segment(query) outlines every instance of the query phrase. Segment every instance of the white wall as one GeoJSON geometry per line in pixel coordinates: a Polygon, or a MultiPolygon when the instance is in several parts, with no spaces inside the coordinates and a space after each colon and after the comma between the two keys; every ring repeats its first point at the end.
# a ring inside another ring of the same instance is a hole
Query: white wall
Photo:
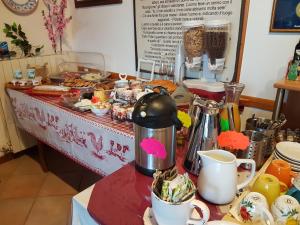
{"type": "MultiPolygon", "coordinates": [[[[73,50],[101,52],[105,54],[108,65],[107,69],[112,71],[135,74],[134,22],[133,13],[133,0],[123,0],[122,4],[109,5],[75,9],[74,7],[73,0],[68,1],[71,8],[73,18],[72,25],[68,27],[67,38],[69,45],[72,39],[73,50]]],[[[292,57],[294,47],[300,37],[299,34],[283,33],[269,33],[269,26],[271,15],[273,0],[251,0],[249,14],[245,47],[240,81],[247,85],[243,94],[263,98],[274,99],[276,90],[272,87],[274,82],[284,76],[288,60],[292,57]]],[[[38,8],[32,15],[26,16],[18,16],[12,13],[4,7],[3,3],[0,0],[0,28],[4,22],[10,22],[15,21],[22,24],[30,39],[34,44],[38,44],[42,43],[46,45],[46,51],[51,51],[46,32],[43,26],[41,15],[41,10],[45,8],[42,0],[40,0],[38,8]]],[[[250,115],[254,110],[248,107],[244,115],[250,115]]],[[[262,114],[266,116],[270,116],[270,114],[263,111],[257,110],[257,114],[262,114]]],[[[2,31],[0,32],[0,41],[3,37],[2,31]]]]}
{"type": "MultiPolygon", "coordinates": [[[[5,35],[2,31],[4,27],[4,23],[13,24],[11,23],[15,22],[22,25],[23,30],[26,34],[28,39],[33,46],[44,45],[43,54],[52,54],[53,52],[50,41],[49,41],[47,32],[43,25],[42,10],[47,10],[43,0],[39,0],[37,9],[31,14],[23,16],[15,14],[9,10],[3,3],[4,2],[0,1],[0,41],[7,40],[9,44],[10,44],[10,40],[5,39],[5,35]]],[[[71,49],[71,42],[72,38],[71,36],[72,32],[71,31],[72,26],[73,25],[69,24],[66,30],[65,36],[63,44],[63,50],[67,50],[71,49]]],[[[68,1],[69,5],[69,10],[75,7],[72,1],[68,1]]],[[[66,16],[70,15],[70,11],[67,11],[66,16]]],[[[10,45],[10,48],[14,50],[14,46],[10,45]]]]}
{"type": "MultiPolygon", "coordinates": [[[[246,84],[246,88],[243,94],[262,98],[275,99],[275,90],[272,85],[277,80],[284,76],[288,60],[293,54],[293,49],[299,38],[298,34],[269,33],[269,26],[271,15],[273,0],[251,0],[249,13],[247,33],[240,81],[246,84]]],[[[102,52],[110,58],[112,71],[120,72],[135,73],[134,60],[135,55],[134,50],[133,0],[123,0],[123,4],[105,6],[101,6],[74,10],[74,24],[73,28],[74,48],[79,50],[96,51],[102,52]]]]}
{"type": "MultiPolygon", "coordinates": [[[[72,24],[68,27],[66,35],[67,42],[63,49],[68,49],[73,45],[74,50],[103,52],[105,54],[108,65],[107,69],[113,71],[134,74],[135,69],[134,29],[133,6],[133,0],[123,0],[123,4],[118,4],[75,9],[73,0],[68,1],[73,18],[72,24]]],[[[271,15],[273,0],[251,0],[249,14],[247,31],[241,75],[240,81],[247,84],[243,94],[258,97],[270,99],[274,99],[276,90],[272,87],[274,82],[284,76],[288,60],[292,57],[294,47],[300,37],[299,34],[283,33],[269,33],[269,26],[271,15]]],[[[12,13],[0,2],[0,25],[1,31],[4,22],[12,23],[14,21],[22,24],[29,38],[34,45],[40,44],[44,44],[46,53],[52,52],[50,44],[48,40],[47,33],[43,26],[41,12],[45,7],[43,1],[40,0],[37,10],[33,14],[26,16],[19,16],[12,13]]],[[[0,41],[5,37],[0,30],[0,41]]]]}
{"type": "Polygon", "coordinates": [[[82,51],[86,51],[101,52],[106,56],[106,60],[108,64],[107,70],[124,73],[135,74],[135,59],[134,36],[133,0],[123,0],[123,4],[106,5],[87,8],[80,8],[73,11],[73,44],[75,50],[82,51]]]}
{"type": "MultiPolygon", "coordinates": [[[[49,41],[47,32],[43,24],[42,14],[41,11],[46,9],[43,0],[39,0],[38,6],[36,10],[31,14],[24,16],[17,15],[12,12],[6,8],[2,1],[0,1],[0,41],[6,40],[8,41],[10,50],[16,50],[18,49],[10,44],[10,40],[5,39],[5,35],[2,31],[4,27],[4,23],[13,24],[11,23],[15,22],[22,25],[23,30],[26,34],[28,39],[33,46],[44,45],[43,54],[52,54],[53,52],[51,45],[49,41]]],[[[7,105],[8,100],[5,94],[3,89],[0,92],[0,99],[2,102],[0,106],[0,149],[5,146],[11,141],[13,148],[14,152],[16,152],[32,146],[32,140],[29,135],[24,132],[20,130],[16,130],[13,118],[6,113],[3,114],[2,110],[9,113],[7,105]],[[5,128],[8,127],[9,131],[5,128]],[[1,108],[3,105],[3,109],[1,108]]],[[[63,49],[67,50],[71,49],[71,41],[72,39],[71,34],[72,26],[73,25],[69,24],[66,30],[65,36],[65,40],[63,43],[63,49]]],[[[0,86],[3,88],[5,83],[9,81],[7,78],[12,79],[11,74],[7,74],[7,72],[4,68],[2,63],[0,61],[0,86]]],[[[70,15],[70,9],[74,8],[73,0],[69,0],[69,10],[67,10],[66,15],[70,15]]],[[[20,67],[22,65],[19,63],[20,67]]],[[[1,158],[1,151],[0,156],[1,158]]]]}
{"type": "Polygon", "coordinates": [[[247,31],[245,43],[244,54],[240,81],[246,84],[246,88],[242,94],[246,95],[270,99],[275,99],[275,95],[276,91],[273,87],[274,81],[283,78],[286,72],[288,60],[293,56],[294,48],[300,38],[299,33],[295,34],[287,33],[269,33],[269,28],[272,10],[273,0],[251,0],[250,3],[247,31]]]}

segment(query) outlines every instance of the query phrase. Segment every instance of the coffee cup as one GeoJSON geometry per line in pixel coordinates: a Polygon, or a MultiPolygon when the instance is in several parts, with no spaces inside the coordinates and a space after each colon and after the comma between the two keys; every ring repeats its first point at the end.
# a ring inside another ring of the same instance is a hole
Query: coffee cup
{"type": "Polygon", "coordinates": [[[269,174],[273,175],[279,179],[279,181],[280,181],[284,183],[289,187],[291,186],[291,181],[294,176],[295,178],[296,173],[293,172],[289,163],[283,160],[277,159],[272,161],[266,170],[266,173],[269,174]]]}
{"type": "Polygon", "coordinates": [[[21,70],[18,70],[18,69],[14,71],[14,78],[17,79],[22,79],[22,74],[21,70]]]}
{"type": "Polygon", "coordinates": [[[96,89],[98,90],[94,90],[94,96],[98,97],[101,102],[103,102],[107,100],[107,97],[104,89],[96,89]]]}
{"type": "Polygon", "coordinates": [[[208,220],[210,216],[210,212],[208,207],[204,203],[200,201],[195,199],[195,195],[188,199],[182,202],[177,203],[173,203],[165,201],[161,199],[152,191],[151,193],[152,209],[155,218],[158,224],[169,225],[181,225],[186,224],[201,225],[205,224],[208,220]],[[192,212],[194,208],[199,208],[202,213],[202,219],[195,219],[191,218],[192,212]]]}
{"type": "Polygon", "coordinates": [[[266,197],[261,194],[257,192],[250,192],[244,197],[240,203],[239,207],[239,211],[238,213],[241,218],[244,222],[256,222],[266,220],[268,220],[270,224],[274,224],[274,220],[272,214],[270,213],[268,203],[266,197]]]}
{"type": "Polygon", "coordinates": [[[286,195],[281,195],[283,196],[278,197],[273,203],[271,207],[271,211],[275,220],[276,224],[299,224],[300,222],[300,207],[298,201],[294,198],[290,196],[286,195]]]}
{"type": "Polygon", "coordinates": [[[28,69],[27,71],[27,75],[28,79],[34,79],[36,74],[35,73],[35,69],[28,69]]]}
{"type": "Polygon", "coordinates": [[[282,182],[279,181],[278,178],[270,174],[263,174],[258,177],[253,186],[252,189],[253,192],[258,192],[264,195],[266,198],[270,207],[272,203],[273,203],[275,199],[286,192],[288,188],[286,184],[282,182]]]}

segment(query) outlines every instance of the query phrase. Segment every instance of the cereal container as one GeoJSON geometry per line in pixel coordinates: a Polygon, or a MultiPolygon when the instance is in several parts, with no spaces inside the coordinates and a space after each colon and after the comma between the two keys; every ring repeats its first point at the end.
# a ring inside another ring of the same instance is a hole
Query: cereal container
{"type": "Polygon", "coordinates": [[[226,20],[210,20],[205,22],[205,34],[204,39],[205,51],[207,54],[209,59],[209,63],[208,65],[209,69],[214,71],[218,70],[220,71],[224,69],[225,59],[226,52],[229,38],[230,24],[230,22],[226,20]]]}
{"type": "Polygon", "coordinates": [[[185,53],[186,61],[186,68],[191,69],[195,68],[200,69],[201,65],[201,62],[204,49],[204,33],[205,31],[204,26],[204,22],[202,21],[187,21],[182,24],[183,26],[183,37],[185,53]]]}

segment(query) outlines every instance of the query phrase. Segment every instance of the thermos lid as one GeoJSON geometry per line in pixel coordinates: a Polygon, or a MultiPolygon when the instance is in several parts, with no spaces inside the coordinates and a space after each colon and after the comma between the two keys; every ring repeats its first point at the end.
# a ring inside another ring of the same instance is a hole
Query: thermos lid
{"type": "Polygon", "coordinates": [[[177,127],[181,127],[181,123],[177,117],[177,110],[175,101],[171,98],[165,89],[160,89],[160,93],[153,92],[145,95],[138,100],[134,106],[134,110],[132,114],[132,118],[133,122],[140,126],[148,128],[153,128],[155,129],[168,127],[174,125],[177,127]]]}

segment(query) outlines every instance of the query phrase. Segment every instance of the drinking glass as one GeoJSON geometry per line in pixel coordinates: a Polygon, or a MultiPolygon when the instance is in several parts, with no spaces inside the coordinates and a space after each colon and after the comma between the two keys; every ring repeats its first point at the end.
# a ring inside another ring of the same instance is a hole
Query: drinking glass
{"type": "Polygon", "coordinates": [[[171,62],[168,66],[168,73],[167,71],[168,80],[170,80],[174,82],[174,79],[175,65],[172,63],[171,62]]]}
{"type": "Polygon", "coordinates": [[[168,72],[168,64],[163,61],[161,61],[159,67],[159,71],[160,79],[165,80],[166,80],[168,72]]]}

